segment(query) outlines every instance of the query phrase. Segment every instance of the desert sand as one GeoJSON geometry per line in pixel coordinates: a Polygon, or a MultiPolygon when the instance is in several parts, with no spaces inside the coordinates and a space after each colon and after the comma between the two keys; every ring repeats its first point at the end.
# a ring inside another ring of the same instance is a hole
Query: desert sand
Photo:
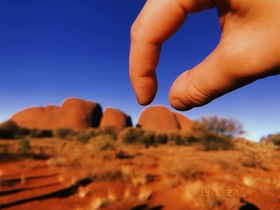
{"type": "MultiPolygon", "coordinates": [[[[15,159],[7,157],[1,157],[0,168],[0,209],[20,210],[24,209],[57,210],[65,209],[78,210],[92,210],[96,209],[109,210],[150,209],[178,210],[195,209],[238,209],[242,206],[251,204],[260,209],[280,209],[280,160],[279,151],[267,146],[245,141],[236,141],[236,150],[218,151],[204,151],[197,145],[180,146],[171,144],[147,147],[138,144],[134,145],[125,144],[116,139],[114,143],[114,149],[99,150],[99,144],[90,142],[96,140],[92,140],[86,143],[55,138],[31,139],[30,141],[33,154],[38,154],[36,158],[27,157],[15,159]]],[[[0,145],[4,145],[11,151],[18,151],[18,140],[0,140],[0,145]]]]}

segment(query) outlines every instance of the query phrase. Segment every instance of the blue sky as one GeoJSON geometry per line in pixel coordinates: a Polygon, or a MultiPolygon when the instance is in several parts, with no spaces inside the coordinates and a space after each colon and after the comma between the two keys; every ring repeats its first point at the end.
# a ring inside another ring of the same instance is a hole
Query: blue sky
{"type": "MultiPolygon", "coordinates": [[[[146,1],[142,0],[133,1],[129,0],[116,1],[112,0],[85,0],[81,1],[71,0],[50,0],[46,1],[30,0],[0,0],[0,122],[8,119],[16,112],[27,107],[51,104],[58,105],[67,97],[75,97],[98,102],[103,108],[110,107],[115,107],[132,116],[133,123],[137,124],[137,119],[144,107],[137,104],[128,76],[129,36],[130,27],[136,17],[146,1]]],[[[273,133],[280,132],[280,99],[279,95],[280,85],[280,76],[275,76],[260,80],[250,85],[226,95],[205,106],[181,113],[194,120],[202,116],[216,115],[226,117],[236,118],[243,124],[249,139],[257,141],[263,136],[273,133]]],[[[185,70],[193,67],[205,58],[217,45],[221,33],[216,10],[214,9],[197,14],[189,15],[187,22],[174,36],[163,45],[161,59],[157,70],[158,74],[159,86],[157,97],[151,105],[163,105],[171,108],[168,101],[169,88],[176,77],[185,70]]]]}

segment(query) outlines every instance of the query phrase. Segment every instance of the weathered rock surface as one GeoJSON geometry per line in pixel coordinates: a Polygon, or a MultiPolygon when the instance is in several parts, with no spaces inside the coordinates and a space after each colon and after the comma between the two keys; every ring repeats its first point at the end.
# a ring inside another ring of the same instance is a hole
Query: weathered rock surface
{"type": "Polygon", "coordinates": [[[62,103],[61,107],[55,106],[34,107],[23,110],[13,115],[10,120],[14,121],[17,125],[31,129],[37,128],[38,129],[49,129],[64,128],[68,128],[76,130],[81,130],[86,129],[92,127],[98,127],[102,116],[102,110],[101,106],[97,103],[83,100],[76,98],[69,98],[62,103]]]}
{"type": "Polygon", "coordinates": [[[121,130],[122,129],[132,126],[132,122],[130,116],[119,110],[114,108],[106,108],[104,112],[101,120],[100,127],[114,127],[121,130]]]}
{"type": "Polygon", "coordinates": [[[175,116],[179,125],[179,129],[182,130],[189,130],[191,128],[193,121],[183,115],[179,113],[174,113],[175,116]]]}
{"type": "Polygon", "coordinates": [[[166,107],[160,106],[153,106],[146,108],[141,114],[138,121],[138,126],[144,129],[148,129],[156,131],[172,131],[185,130],[189,128],[192,121],[184,116],[178,113],[175,113],[170,110],[166,107]]]}

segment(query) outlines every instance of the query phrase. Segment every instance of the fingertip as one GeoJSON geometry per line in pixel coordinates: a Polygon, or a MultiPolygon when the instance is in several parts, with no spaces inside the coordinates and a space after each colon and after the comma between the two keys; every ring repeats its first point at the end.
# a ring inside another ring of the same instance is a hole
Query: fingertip
{"type": "Polygon", "coordinates": [[[152,104],[152,100],[153,101],[155,96],[145,97],[141,97],[136,95],[137,100],[138,104],[142,106],[146,106],[150,104],[151,102],[152,104]]]}
{"type": "Polygon", "coordinates": [[[205,81],[204,83],[200,81],[201,77],[198,78],[198,79],[193,76],[195,75],[190,73],[195,71],[191,70],[188,70],[183,73],[178,77],[177,78],[172,85],[169,95],[169,100],[172,107],[180,111],[187,111],[195,107],[203,106],[211,101],[211,97],[208,97],[208,95],[204,93],[204,89],[205,81]]]}
{"type": "Polygon", "coordinates": [[[179,111],[187,111],[193,108],[193,107],[187,105],[183,103],[183,102],[176,98],[177,99],[174,99],[170,100],[170,103],[173,108],[179,111]]]}
{"type": "MultiPolygon", "coordinates": [[[[156,77],[152,78],[147,77],[147,78],[138,79],[137,82],[133,82],[132,84],[135,93],[138,104],[144,106],[149,105],[154,99],[156,95],[158,87],[156,77]]],[[[134,81],[133,79],[132,81],[134,81]]]]}

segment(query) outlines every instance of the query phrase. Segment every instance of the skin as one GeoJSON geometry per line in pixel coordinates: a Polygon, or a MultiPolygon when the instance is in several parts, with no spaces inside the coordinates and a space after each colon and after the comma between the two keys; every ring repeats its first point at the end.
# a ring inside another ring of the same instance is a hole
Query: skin
{"type": "Polygon", "coordinates": [[[188,70],[183,73],[174,81],[169,94],[169,100],[171,105],[178,110],[188,110],[194,107],[205,105],[214,99],[227,93],[250,83],[258,79],[273,75],[280,73],[280,0],[163,0],[147,0],[146,4],[133,24],[131,28],[130,71],[130,79],[140,105],[147,105],[153,101],[157,91],[157,84],[156,69],[159,59],[162,44],[178,30],[186,20],[188,14],[195,13],[211,8],[216,7],[218,11],[222,34],[219,43],[212,53],[206,57],[203,61],[192,69],[188,70]]]}

